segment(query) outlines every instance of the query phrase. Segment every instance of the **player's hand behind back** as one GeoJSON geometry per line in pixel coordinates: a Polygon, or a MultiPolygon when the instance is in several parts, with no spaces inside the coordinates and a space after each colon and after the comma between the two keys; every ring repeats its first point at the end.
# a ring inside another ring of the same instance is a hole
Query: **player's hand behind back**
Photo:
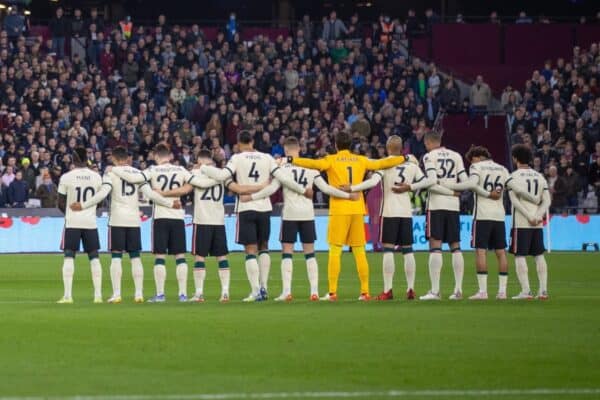
{"type": "Polygon", "coordinates": [[[305,197],[309,199],[312,199],[314,194],[312,187],[309,187],[305,190],[304,195],[305,197]]]}
{"type": "Polygon", "coordinates": [[[409,191],[410,191],[410,185],[409,185],[405,183],[399,183],[401,184],[397,184],[393,187],[391,189],[394,193],[399,194],[405,193],[409,191]]]}
{"type": "Polygon", "coordinates": [[[181,201],[179,200],[174,200],[173,203],[172,208],[175,209],[181,209],[182,207],[181,201]]]}
{"type": "Polygon", "coordinates": [[[502,198],[502,190],[501,188],[497,188],[497,189],[490,192],[490,199],[494,200],[498,200],[502,198]]]}
{"type": "Polygon", "coordinates": [[[339,190],[341,190],[345,192],[350,193],[352,192],[350,184],[339,185],[339,190]]]}
{"type": "Polygon", "coordinates": [[[351,192],[349,196],[349,200],[356,201],[360,199],[360,193],[358,192],[351,192]]]}
{"type": "Polygon", "coordinates": [[[73,211],[80,211],[82,210],[82,206],[81,203],[77,202],[70,204],[70,209],[73,211]]]}

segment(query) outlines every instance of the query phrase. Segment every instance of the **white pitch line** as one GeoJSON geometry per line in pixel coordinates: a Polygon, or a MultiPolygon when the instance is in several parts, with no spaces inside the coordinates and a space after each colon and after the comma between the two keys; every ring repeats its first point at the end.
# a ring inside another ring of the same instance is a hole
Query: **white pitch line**
{"type": "Polygon", "coordinates": [[[456,397],[495,397],[518,396],[530,396],[535,395],[552,396],[569,395],[573,396],[600,395],[600,388],[535,388],[533,389],[476,389],[456,390],[452,389],[444,390],[401,390],[379,391],[330,391],[298,392],[237,393],[191,394],[123,395],[64,396],[50,396],[0,397],[0,400],[223,400],[246,399],[291,399],[314,398],[401,398],[422,397],[433,398],[456,397]]]}

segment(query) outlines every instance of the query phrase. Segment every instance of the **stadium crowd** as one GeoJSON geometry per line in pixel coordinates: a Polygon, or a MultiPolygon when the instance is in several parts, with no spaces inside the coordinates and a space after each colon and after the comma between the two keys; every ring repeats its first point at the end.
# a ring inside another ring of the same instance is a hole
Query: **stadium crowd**
{"type": "Polygon", "coordinates": [[[238,151],[236,134],[242,129],[250,129],[255,135],[258,150],[280,155],[285,136],[294,135],[301,139],[302,155],[321,156],[332,150],[332,136],[342,128],[353,131],[355,151],[377,158],[385,154],[384,142],[389,135],[398,134],[406,140],[407,150],[418,156],[424,154],[423,135],[432,125],[439,109],[457,101],[456,83],[442,79],[433,65],[425,65],[417,59],[409,59],[398,42],[385,35],[363,37],[357,14],[345,25],[333,12],[320,30],[306,17],[291,37],[278,36],[275,41],[260,35],[250,42],[241,41],[234,15],[214,41],[205,40],[199,26],[170,25],[163,14],[154,26],[132,26],[130,21],[109,31],[94,9],[87,18],[78,9],[69,20],[60,7],[49,25],[52,36],[47,42],[38,37],[28,41],[23,35],[11,39],[5,30],[0,35],[0,167],[2,175],[0,206],[22,207],[31,196],[40,198],[43,207],[54,204],[57,180],[72,164],[71,151],[78,145],[85,146],[94,162],[93,168],[101,172],[109,162],[112,148],[122,144],[133,155],[135,167],[144,168],[153,163],[152,147],[161,140],[170,143],[180,165],[189,166],[202,148],[209,148],[217,160],[225,160],[238,151]],[[69,35],[71,39],[70,53],[64,53],[69,35]]]}
{"type": "MultiPolygon", "coordinates": [[[[56,185],[60,176],[72,167],[72,150],[79,145],[85,146],[96,170],[102,172],[110,162],[112,148],[126,146],[138,168],[145,168],[154,162],[152,149],[160,140],[170,144],[179,164],[190,167],[200,150],[207,147],[221,163],[238,151],[237,132],[249,128],[255,135],[257,149],[275,155],[283,153],[282,141],[291,134],[301,139],[301,156],[320,157],[333,150],[332,139],[337,131],[348,128],[354,136],[353,151],[375,158],[384,156],[386,138],[395,133],[405,140],[405,151],[420,157],[426,152],[422,137],[432,127],[440,109],[465,113],[469,108],[452,76],[441,76],[435,66],[410,57],[404,44],[407,37],[430,29],[440,19],[430,8],[420,20],[412,9],[404,22],[383,15],[368,33],[358,14],[343,22],[334,11],[317,24],[305,15],[291,35],[272,40],[262,34],[249,41],[241,40],[239,23],[233,13],[215,40],[207,40],[198,25],[184,26],[172,24],[161,14],[152,26],[135,25],[129,18],[112,27],[98,15],[97,10],[76,10],[68,18],[60,6],[49,24],[50,38],[26,37],[27,23],[12,10],[0,35],[0,207],[23,207],[31,197],[39,199],[42,208],[56,205],[56,185]]],[[[572,63],[561,60],[535,73],[522,95],[509,87],[501,98],[510,116],[514,142],[529,141],[541,150],[535,162],[549,176],[557,210],[595,192],[588,185],[600,190],[600,181],[595,160],[600,157],[597,77],[598,49],[596,45],[586,52],[576,50],[572,63]]]]}
{"type": "Polygon", "coordinates": [[[554,62],[550,60],[546,61],[542,69],[534,71],[531,79],[527,81],[522,91],[508,86],[501,95],[501,102],[508,116],[512,143],[523,143],[529,146],[534,154],[534,168],[547,177],[552,195],[552,212],[572,211],[584,208],[594,210],[597,206],[600,193],[600,85],[600,54],[599,43],[593,43],[589,49],[574,48],[571,60],[560,58],[554,62]]]}

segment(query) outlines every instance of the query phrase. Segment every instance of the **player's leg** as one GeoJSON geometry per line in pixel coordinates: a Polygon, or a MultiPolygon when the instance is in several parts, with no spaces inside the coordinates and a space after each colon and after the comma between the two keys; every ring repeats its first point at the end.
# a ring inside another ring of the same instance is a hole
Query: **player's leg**
{"type": "Polygon", "coordinates": [[[393,294],[392,290],[393,284],[393,279],[395,272],[395,261],[394,257],[395,245],[384,241],[382,242],[383,250],[382,262],[383,284],[383,292],[375,298],[378,300],[393,300],[393,294]]]}
{"type": "Polygon", "coordinates": [[[123,250],[125,249],[126,239],[126,228],[108,226],[108,249],[111,253],[111,263],[109,268],[112,288],[113,292],[112,296],[106,301],[109,303],[121,303],[121,290],[122,268],[122,262],[123,250]]]}
{"type": "Polygon", "coordinates": [[[291,287],[292,283],[293,259],[293,249],[294,243],[289,243],[282,242],[281,277],[282,275],[282,294],[274,300],[279,301],[292,301],[291,287]]]}
{"type": "MultiPolygon", "coordinates": [[[[319,301],[318,286],[318,265],[314,250],[314,241],[312,242],[303,243],[303,248],[307,271],[308,278],[310,287],[310,301],[319,301]]],[[[310,221],[313,225],[314,228],[314,221],[310,221]]]]}
{"type": "Polygon", "coordinates": [[[478,292],[468,298],[471,300],[485,300],[488,298],[487,291],[487,279],[488,275],[487,264],[487,250],[484,248],[475,248],[476,258],[476,269],[478,285],[478,292]]]}
{"type": "Polygon", "coordinates": [[[536,298],[540,300],[546,300],[549,298],[547,286],[547,282],[548,268],[544,254],[545,250],[543,240],[543,233],[542,229],[535,229],[533,233],[531,253],[534,254],[539,283],[539,289],[536,298]]]}
{"type": "Polygon", "coordinates": [[[152,234],[154,261],[153,273],[155,282],[156,295],[148,301],[152,303],[160,303],[165,301],[165,284],[167,273],[165,263],[165,258],[168,246],[168,233],[167,220],[163,219],[157,219],[153,221],[152,234]]]}
{"type": "Polygon", "coordinates": [[[102,303],[102,269],[98,253],[100,247],[100,243],[97,229],[81,229],[82,235],[81,237],[84,250],[88,255],[90,262],[90,266],[94,291],[94,303],[102,303]]]}
{"type": "Polygon", "coordinates": [[[243,300],[246,302],[259,301],[262,299],[260,295],[259,268],[257,257],[258,248],[256,244],[246,244],[244,247],[246,256],[245,263],[245,267],[247,275],[251,290],[250,295],[243,300]]]}
{"type": "Polygon", "coordinates": [[[122,257],[123,253],[119,251],[111,251],[111,255],[110,274],[113,293],[111,298],[108,299],[107,303],[121,303],[121,290],[122,268],[122,257]]]}
{"type": "Polygon", "coordinates": [[[414,286],[415,282],[416,268],[416,262],[412,246],[402,246],[401,251],[403,255],[405,276],[407,284],[407,289],[406,296],[407,300],[414,300],[415,296],[414,286]]]}
{"type": "Polygon", "coordinates": [[[176,277],[178,285],[178,298],[180,302],[184,302],[188,301],[187,294],[188,267],[185,255],[186,251],[186,243],[185,222],[182,220],[170,220],[170,225],[169,246],[168,250],[171,255],[175,254],[176,268],[176,277]]]}
{"type": "Polygon", "coordinates": [[[393,279],[395,271],[395,266],[394,253],[397,240],[399,233],[399,218],[389,218],[383,217],[381,220],[381,227],[379,236],[379,240],[382,245],[383,250],[382,263],[383,283],[384,285],[382,293],[376,297],[376,300],[393,300],[393,295],[392,289],[393,283],[393,279]]]}
{"type": "Polygon", "coordinates": [[[74,262],[76,253],[79,248],[80,236],[77,229],[65,228],[63,231],[61,243],[61,249],[64,253],[62,272],[64,290],[63,297],[56,303],[63,304],[70,304],[73,302],[72,293],[72,287],[74,272],[74,262]]]}
{"type": "Polygon", "coordinates": [[[310,288],[310,301],[319,301],[318,288],[318,265],[314,250],[314,243],[317,239],[316,232],[316,228],[314,220],[310,220],[308,221],[303,221],[299,222],[299,227],[298,229],[303,249],[307,270],[310,288]]]}
{"type": "Polygon", "coordinates": [[[407,284],[406,296],[407,300],[414,300],[415,296],[414,287],[416,271],[416,262],[413,251],[413,227],[412,218],[404,218],[400,219],[399,236],[398,244],[401,246],[401,251],[403,255],[405,276],[407,284]]]}
{"type": "Polygon", "coordinates": [[[513,232],[513,242],[511,246],[512,251],[515,253],[515,262],[516,272],[521,288],[521,292],[517,295],[512,297],[514,299],[532,299],[533,297],[531,293],[528,274],[528,268],[526,260],[526,257],[529,253],[531,238],[531,229],[515,229],[513,232]]]}
{"type": "Polygon", "coordinates": [[[195,290],[194,296],[189,300],[192,302],[204,302],[203,290],[206,274],[205,263],[205,259],[208,255],[208,250],[212,240],[211,236],[212,232],[208,229],[205,229],[206,226],[201,226],[197,224],[193,224],[192,245],[192,253],[195,257],[195,260],[193,270],[193,275],[195,290]]]}
{"type": "Polygon", "coordinates": [[[126,228],[127,234],[127,242],[123,250],[128,251],[131,264],[131,269],[134,286],[134,299],[135,303],[144,303],[143,292],[143,286],[144,272],[142,262],[140,255],[142,248],[141,235],[141,231],[139,227],[126,228]]]}
{"type": "Polygon", "coordinates": [[[428,266],[431,285],[430,291],[426,294],[420,297],[420,300],[440,300],[440,279],[443,262],[442,254],[441,250],[443,234],[443,226],[440,219],[440,211],[436,210],[427,210],[426,217],[426,237],[429,241],[429,253],[428,266]]]}
{"type": "Polygon", "coordinates": [[[444,241],[448,243],[452,254],[452,263],[455,280],[455,286],[453,294],[452,294],[449,299],[456,300],[462,299],[462,291],[464,272],[464,260],[462,252],[460,248],[460,219],[459,212],[451,211],[449,212],[445,212],[445,236],[444,241]]]}
{"type": "Polygon", "coordinates": [[[352,253],[354,257],[360,283],[360,293],[359,300],[364,301],[370,300],[369,275],[369,266],[365,250],[366,240],[364,226],[364,219],[363,215],[353,215],[352,214],[348,239],[348,243],[352,249],[352,253]]]}
{"type": "Polygon", "coordinates": [[[263,301],[268,299],[268,282],[270,271],[271,261],[268,249],[268,244],[270,236],[270,212],[257,213],[257,232],[258,248],[259,280],[261,288],[260,292],[263,301]]]}
{"type": "Polygon", "coordinates": [[[221,285],[221,293],[220,302],[229,302],[230,274],[230,270],[227,255],[217,257],[218,265],[218,273],[221,285]]]}
{"type": "Polygon", "coordinates": [[[326,300],[333,301],[337,300],[337,295],[338,283],[341,266],[341,259],[343,247],[346,241],[350,227],[350,216],[334,215],[329,216],[328,235],[328,242],[330,247],[328,255],[328,294],[321,299],[326,300]]]}
{"type": "Polygon", "coordinates": [[[502,249],[495,249],[496,257],[498,262],[499,274],[499,286],[498,293],[496,297],[499,300],[503,300],[507,298],[507,291],[508,269],[508,263],[506,251],[503,247],[502,249]]]}
{"type": "Polygon", "coordinates": [[[499,276],[499,287],[496,299],[501,300],[505,300],[507,296],[508,263],[506,251],[506,230],[504,221],[497,221],[493,222],[494,228],[492,237],[490,238],[489,247],[495,249],[496,257],[498,262],[499,276]]]}

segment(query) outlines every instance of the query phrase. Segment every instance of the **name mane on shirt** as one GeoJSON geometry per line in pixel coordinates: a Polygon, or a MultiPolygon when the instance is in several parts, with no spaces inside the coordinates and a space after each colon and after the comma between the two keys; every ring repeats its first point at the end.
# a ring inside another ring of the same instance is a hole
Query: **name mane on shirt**
{"type": "Polygon", "coordinates": [[[91,176],[87,175],[83,176],[77,175],[76,178],[78,180],[82,180],[89,181],[91,180],[91,176]]]}
{"type": "Polygon", "coordinates": [[[358,159],[358,157],[354,156],[336,156],[336,161],[341,162],[356,162],[358,159]]]}

